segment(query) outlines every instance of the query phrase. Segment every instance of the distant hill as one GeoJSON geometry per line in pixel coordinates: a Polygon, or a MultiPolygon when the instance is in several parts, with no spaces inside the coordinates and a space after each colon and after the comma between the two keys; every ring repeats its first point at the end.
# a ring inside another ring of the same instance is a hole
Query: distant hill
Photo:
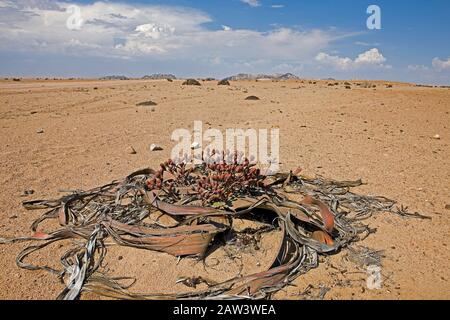
{"type": "Polygon", "coordinates": [[[279,74],[270,75],[264,74],[246,74],[242,73],[236,75],[225,78],[224,80],[230,80],[228,81],[239,80],[251,80],[262,79],[283,80],[296,79],[300,79],[299,77],[291,73],[279,74]]]}
{"type": "Polygon", "coordinates": [[[106,76],[99,79],[101,80],[129,80],[129,78],[124,76],[118,75],[112,75],[110,76],[106,76]]]}
{"type": "Polygon", "coordinates": [[[157,80],[166,79],[170,79],[174,80],[177,79],[175,75],[171,74],[154,74],[150,75],[146,75],[141,78],[144,79],[148,79],[157,80]]]}
{"type": "Polygon", "coordinates": [[[297,80],[301,78],[291,73],[284,73],[286,74],[277,75],[276,74],[275,79],[280,80],[288,80],[292,79],[297,80]]]}

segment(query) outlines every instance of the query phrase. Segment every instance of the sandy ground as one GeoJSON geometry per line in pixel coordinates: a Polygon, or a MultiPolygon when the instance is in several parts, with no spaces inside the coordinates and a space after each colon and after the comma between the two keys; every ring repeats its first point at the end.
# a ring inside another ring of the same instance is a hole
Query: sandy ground
{"type": "MultiPolygon", "coordinates": [[[[367,221],[378,231],[359,244],[385,252],[382,264],[383,286],[378,290],[367,290],[365,271],[348,261],[346,250],[324,260],[318,268],[299,278],[291,285],[274,296],[279,299],[300,299],[312,297],[300,294],[309,286],[330,288],[324,299],[450,299],[449,238],[450,210],[445,208],[450,202],[450,90],[442,88],[420,88],[404,84],[396,84],[390,89],[378,81],[376,89],[360,88],[353,84],[351,90],[345,89],[343,83],[330,88],[325,81],[314,84],[299,81],[277,82],[233,82],[231,86],[217,86],[215,82],[203,82],[201,87],[182,86],[180,81],[27,81],[0,81],[0,175],[2,187],[0,198],[0,235],[9,237],[30,234],[29,225],[40,215],[39,211],[26,212],[21,206],[22,200],[58,197],[58,189],[90,188],[123,177],[136,169],[157,165],[168,158],[175,143],[170,140],[171,132],[179,127],[192,130],[194,120],[203,120],[205,128],[280,128],[280,156],[283,170],[301,166],[308,174],[319,174],[336,179],[362,179],[368,184],[358,188],[358,192],[386,196],[430,216],[432,220],[405,219],[394,215],[382,214],[367,221]],[[152,99],[159,104],[155,107],[136,107],[136,103],[152,99]],[[165,148],[159,152],[150,152],[148,146],[154,142],[165,148]],[[244,101],[249,94],[259,96],[261,101],[244,101]],[[34,189],[36,194],[26,197],[20,196],[27,189],[34,189]],[[126,149],[132,145],[138,154],[129,154],[126,149]],[[438,133],[441,139],[432,139],[438,133]]],[[[234,276],[239,271],[241,262],[232,260],[220,249],[208,257],[205,264],[185,258],[176,266],[176,259],[165,254],[114,247],[109,252],[105,270],[114,275],[137,277],[134,291],[167,292],[186,290],[185,286],[174,283],[178,276],[202,275],[207,278],[220,280],[234,276]]],[[[21,270],[15,265],[15,257],[25,244],[0,245],[0,299],[54,299],[62,288],[56,277],[45,272],[21,270]]],[[[243,273],[266,269],[277,241],[268,236],[262,239],[261,251],[242,253],[243,273]]],[[[34,262],[56,266],[68,244],[56,245],[31,256],[34,262]]],[[[41,226],[47,229],[57,227],[51,222],[41,226]]],[[[86,293],[82,298],[99,298],[86,293]]]]}

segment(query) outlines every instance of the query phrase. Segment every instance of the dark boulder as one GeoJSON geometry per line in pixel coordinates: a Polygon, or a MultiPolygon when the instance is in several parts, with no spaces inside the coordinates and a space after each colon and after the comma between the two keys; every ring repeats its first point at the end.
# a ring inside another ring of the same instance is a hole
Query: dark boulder
{"type": "Polygon", "coordinates": [[[181,84],[183,85],[190,85],[201,86],[200,82],[195,79],[188,79],[181,84]]]}
{"type": "Polygon", "coordinates": [[[221,79],[218,83],[218,85],[225,85],[229,86],[230,84],[230,82],[228,80],[224,79],[222,81],[221,79]]]}

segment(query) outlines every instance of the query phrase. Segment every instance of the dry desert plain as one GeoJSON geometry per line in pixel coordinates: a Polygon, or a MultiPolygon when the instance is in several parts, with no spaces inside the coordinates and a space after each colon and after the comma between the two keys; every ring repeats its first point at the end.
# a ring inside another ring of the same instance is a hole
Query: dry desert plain
{"type": "MultiPolygon", "coordinates": [[[[20,206],[23,200],[60,197],[59,189],[87,189],[121,178],[135,170],[149,166],[155,167],[168,158],[175,143],[170,140],[172,131],[178,128],[193,129],[194,120],[202,120],[206,128],[280,128],[280,168],[287,170],[301,166],[308,175],[318,174],[335,179],[362,179],[366,184],[356,189],[359,193],[383,195],[431,217],[431,220],[408,219],[391,214],[380,214],[366,221],[378,231],[359,244],[377,250],[383,250],[381,290],[367,290],[365,271],[347,259],[347,249],[323,259],[319,267],[298,278],[289,286],[274,295],[274,299],[298,299],[313,298],[338,299],[450,299],[450,287],[450,89],[420,87],[396,82],[391,89],[382,82],[372,82],[377,88],[364,88],[351,81],[351,89],[346,89],[343,80],[337,86],[329,86],[327,81],[312,82],[308,81],[233,81],[230,86],[218,86],[216,81],[204,81],[201,86],[182,86],[180,81],[131,80],[123,81],[74,80],[42,81],[25,79],[19,82],[0,80],[0,175],[2,190],[0,197],[0,236],[11,237],[31,234],[30,224],[40,215],[40,211],[26,211],[20,206]],[[156,101],[156,107],[137,107],[137,103],[149,100],[156,101]],[[151,143],[162,145],[163,151],[149,152],[151,143]],[[245,96],[257,95],[260,101],[246,101],[245,96]],[[23,196],[24,190],[35,190],[33,195],[23,196]],[[126,150],[131,146],[137,151],[135,155],[126,150]],[[309,294],[303,294],[310,284],[309,294]]],[[[184,285],[176,282],[177,277],[199,275],[210,279],[223,280],[233,277],[242,265],[243,274],[266,269],[272,260],[270,252],[276,245],[269,236],[262,238],[261,250],[252,254],[242,253],[242,262],[230,261],[220,249],[208,257],[205,264],[192,259],[182,259],[177,266],[175,258],[166,254],[115,246],[109,250],[105,270],[111,275],[136,277],[137,281],[132,290],[138,292],[174,292],[187,290],[184,285]]],[[[0,299],[54,299],[64,287],[55,276],[45,272],[19,269],[15,263],[15,257],[26,244],[0,245],[0,299]]],[[[30,257],[34,263],[59,267],[59,258],[69,245],[59,243],[30,257]]],[[[41,228],[55,228],[54,222],[47,222],[41,228]]],[[[82,294],[84,299],[100,298],[91,294],[82,294]]]]}

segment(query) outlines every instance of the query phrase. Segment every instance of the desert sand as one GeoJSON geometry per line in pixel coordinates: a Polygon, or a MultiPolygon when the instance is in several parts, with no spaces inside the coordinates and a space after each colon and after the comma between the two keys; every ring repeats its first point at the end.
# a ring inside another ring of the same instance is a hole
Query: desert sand
{"type": "MultiPolygon", "coordinates": [[[[426,88],[397,82],[389,89],[384,82],[372,82],[377,88],[364,88],[351,81],[351,90],[345,88],[343,80],[336,86],[328,86],[328,81],[319,81],[315,84],[305,81],[232,81],[230,86],[217,86],[217,81],[204,81],[201,86],[182,86],[180,81],[135,80],[123,81],[47,81],[25,80],[18,82],[1,80],[0,85],[0,154],[2,191],[0,197],[0,236],[13,237],[31,234],[29,226],[42,212],[24,210],[20,204],[24,200],[60,197],[59,189],[87,189],[121,178],[137,169],[156,166],[168,158],[175,143],[170,140],[172,131],[178,128],[192,129],[195,120],[203,121],[205,128],[280,128],[280,166],[285,171],[301,166],[308,175],[318,174],[335,179],[362,179],[366,184],[356,191],[366,194],[383,195],[424,214],[430,216],[431,220],[408,219],[391,214],[381,214],[366,221],[378,231],[358,244],[377,250],[383,250],[381,290],[367,290],[365,271],[348,260],[346,249],[323,260],[319,267],[298,278],[289,286],[274,295],[274,299],[301,299],[321,296],[301,295],[310,284],[314,289],[329,288],[324,299],[450,299],[449,239],[450,217],[450,171],[450,90],[446,88],[426,88]],[[157,102],[155,107],[135,106],[148,99],[157,102]],[[153,143],[163,146],[163,151],[150,152],[149,146],[153,143]],[[249,94],[259,96],[259,101],[244,101],[249,94]],[[33,195],[23,196],[24,190],[35,190],[33,195]],[[137,151],[135,155],[126,150],[131,146],[137,151]]],[[[218,280],[233,277],[239,270],[241,262],[233,262],[220,250],[207,258],[205,263],[190,259],[182,259],[177,266],[175,258],[166,254],[113,246],[109,251],[105,270],[112,275],[137,277],[137,281],[131,290],[139,292],[173,292],[187,290],[182,284],[176,284],[177,277],[199,275],[218,280]]],[[[26,244],[0,245],[0,299],[54,299],[63,287],[55,276],[42,271],[28,271],[16,267],[15,257],[26,244]]],[[[242,254],[243,273],[266,269],[272,258],[270,252],[276,244],[269,237],[263,238],[260,252],[242,254]]],[[[60,256],[67,248],[59,243],[30,257],[38,264],[58,265],[60,256]]],[[[54,222],[44,223],[41,228],[55,228],[54,222]]],[[[83,299],[99,299],[91,294],[83,294],[83,299]]]]}

